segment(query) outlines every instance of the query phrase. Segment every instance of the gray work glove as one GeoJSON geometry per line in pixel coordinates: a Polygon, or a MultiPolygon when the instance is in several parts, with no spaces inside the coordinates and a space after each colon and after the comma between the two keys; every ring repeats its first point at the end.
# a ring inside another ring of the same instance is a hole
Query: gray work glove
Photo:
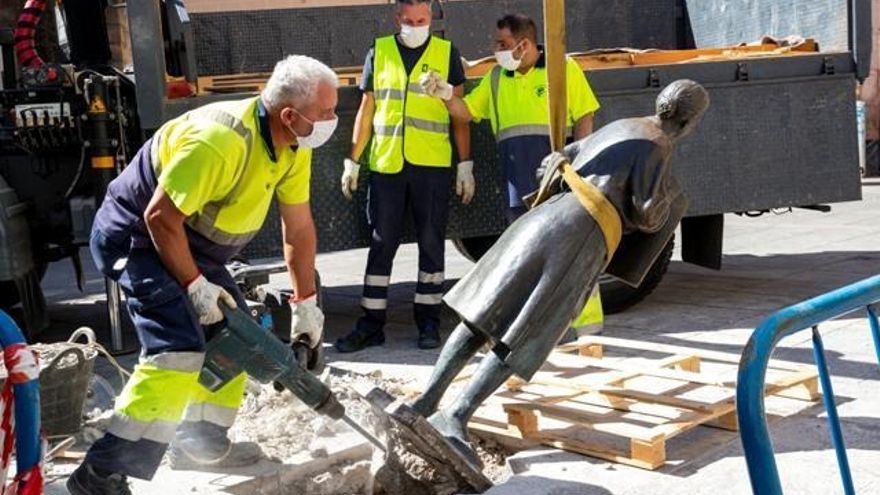
{"type": "Polygon", "coordinates": [[[219,286],[208,281],[201,273],[196,279],[187,285],[186,290],[189,299],[199,319],[200,324],[205,325],[210,325],[221,321],[224,317],[219,305],[220,301],[231,308],[237,307],[236,301],[226,290],[219,286]]]}
{"type": "Polygon", "coordinates": [[[342,192],[347,199],[351,200],[353,196],[354,191],[356,191],[358,187],[358,182],[360,166],[356,161],[346,158],[344,161],[344,170],[341,181],[342,192]]]}
{"type": "Polygon", "coordinates": [[[561,174],[561,168],[563,164],[568,162],[567,158],[564,154],[557,152],[553,152],[545,157],[542,161],[536,172],[536,177],[539,184],[543,182],[548,171],[552,172],[549,180],[553,180],[557,171],[561,174]]]}
{"type": "Polygon", "coordinates": [[[309,346],[313,349],[322,344],[323,336],[323,330],[325,317],[322,311],[318,306],[317,301],[317,296],[315,295],[299,301],[290,300],[291,310],[291,325],[290,336],[291,342],[296,342],[305,337],[308,341],[309,346]]]}

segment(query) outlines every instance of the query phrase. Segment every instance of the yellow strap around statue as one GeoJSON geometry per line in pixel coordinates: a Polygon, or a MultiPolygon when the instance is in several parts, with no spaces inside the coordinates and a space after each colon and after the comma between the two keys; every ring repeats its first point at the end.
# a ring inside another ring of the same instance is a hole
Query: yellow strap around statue
{"type": "Polygon", "coordinates": [[[613,256],[620,242],[622,235],[622,223],[616,209],[596,186],[582,178],[568,162],[562,166],[562,177],[574,193],[581,204],[598,224],[603,234],[606,245],[606,267],[613,256]]]}

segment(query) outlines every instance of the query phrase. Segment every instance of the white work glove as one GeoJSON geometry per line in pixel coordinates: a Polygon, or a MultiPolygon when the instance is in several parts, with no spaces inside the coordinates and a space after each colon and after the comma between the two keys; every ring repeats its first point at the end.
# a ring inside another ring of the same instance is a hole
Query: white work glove
{"type": "Polygon", "coordinates": [[[224,317],[219,305],[221,301],[229,307],[233,308],[237,307],[236,301],[226,290],[219,286],[208,281],[201,273],[200,275],[185,288],[190,301],[198,316],[200,324],[205,325],[210,325],[221,321],[224,317]]]}
{"type": "Polygon", "coordinates": [[[466,161],[463,161],[458,164],[456,186],[456,194],[461,197],[462,203],[466,205],[470,203],[475,193],[475,180],[473,174],[473,168],[474,162],[470,160],[466,161]]]}
{"type": "Polygon", "coordinates": [[[291,309],[291,332],[290,334],[291,342],[295,342],[299,340],[301,336],[307,336],[309,347],[314,348],[322,344],[323,336],[323,329],[325,317],[323,313],[317,304],[317,296],[314,295],[303,300],[295,302],[292,298],[290,301],[291,309]]]}
{"type": "Polygon", "coordinates": [[[450,100],[453,95],[453,86],[448,83],[437,71],[430,71],[429,72],[421,76],[419,80],[419,84],[427,95],[445,100],[450,100]]]}
{"type": "Polygon", "coordinates": [[[344,161],[344,170],[341,181],[342,192],[347,199],[351,200],[353,196],[353,192],[357,190],[360,165],[353,160],[346,158],[344,161]]]}

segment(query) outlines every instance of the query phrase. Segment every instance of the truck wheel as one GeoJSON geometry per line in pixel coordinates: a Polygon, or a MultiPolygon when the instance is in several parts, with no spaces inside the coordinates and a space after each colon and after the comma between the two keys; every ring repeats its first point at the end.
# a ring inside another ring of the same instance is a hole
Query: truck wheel
{"type": "Polygon", "coordinates": [[[488,236],[483,236],[464,238],[456,238],[452,240],[453,244],[458,252],[470,261],[475,262],[481,258],[494,244],[501,235],[490,235],[488,236]]]}
{"type": "MultiPolygon", "coordinates": [[[[20,302],[20,296],[18,288],[15,282],[10,280],[0,282],[0,308],[5,309],[11,308],[20,302]]],[[[39,280],[42,280],[47,270],[47,263],[39,261],[35,268],[39,280]]]]}
{"type": "Polygon", "coordinates": [[[12,281],[0,282],[0,308],[4,309],[8,309],[17,304],[18,304],[20,298],[16,284],[12,281]]]}
{"type": "Polygon", "coordinates": [[[600,288],[604,314],[612,314],[621,312],[635,305],[644,299],[655,290],[660,283],[668,268],[674,248],[674,236],[664,248],[646,275],[640,287],[634,288],[607,275],[601,275],[600,280],[600,288]]]}

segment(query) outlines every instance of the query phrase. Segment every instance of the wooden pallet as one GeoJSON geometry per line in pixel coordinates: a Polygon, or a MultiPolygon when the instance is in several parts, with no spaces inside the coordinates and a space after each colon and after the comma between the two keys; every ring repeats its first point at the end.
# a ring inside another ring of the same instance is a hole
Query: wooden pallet
{"type": "MultiPolygon", "coordinates": [[[[509,380],[506,390],[498,391],[476,414],[468,427],[474,435],[490,438],[512,448],[526,448],[537,443],[651,470],[665,465],[667,441],[700,425],[736,431],[735,388],[738,355],[605,337],[589,337],[576,344],[563,345],[553,352],[544,366],[528,383],[515,379],[509,380]],[[626,355],[641,353],[640,357],[603,357],[612,348],[626,355]],[[646,352],[662,357],[656,359],[643,357],[646,352]]],[[[815,402],[819,397],[817,374],[812,368],[798,363],[771,361],[768,371],[766,394],[815,402]]],[[[467,369],[458,381],[469,378],[467,369]]]]}

